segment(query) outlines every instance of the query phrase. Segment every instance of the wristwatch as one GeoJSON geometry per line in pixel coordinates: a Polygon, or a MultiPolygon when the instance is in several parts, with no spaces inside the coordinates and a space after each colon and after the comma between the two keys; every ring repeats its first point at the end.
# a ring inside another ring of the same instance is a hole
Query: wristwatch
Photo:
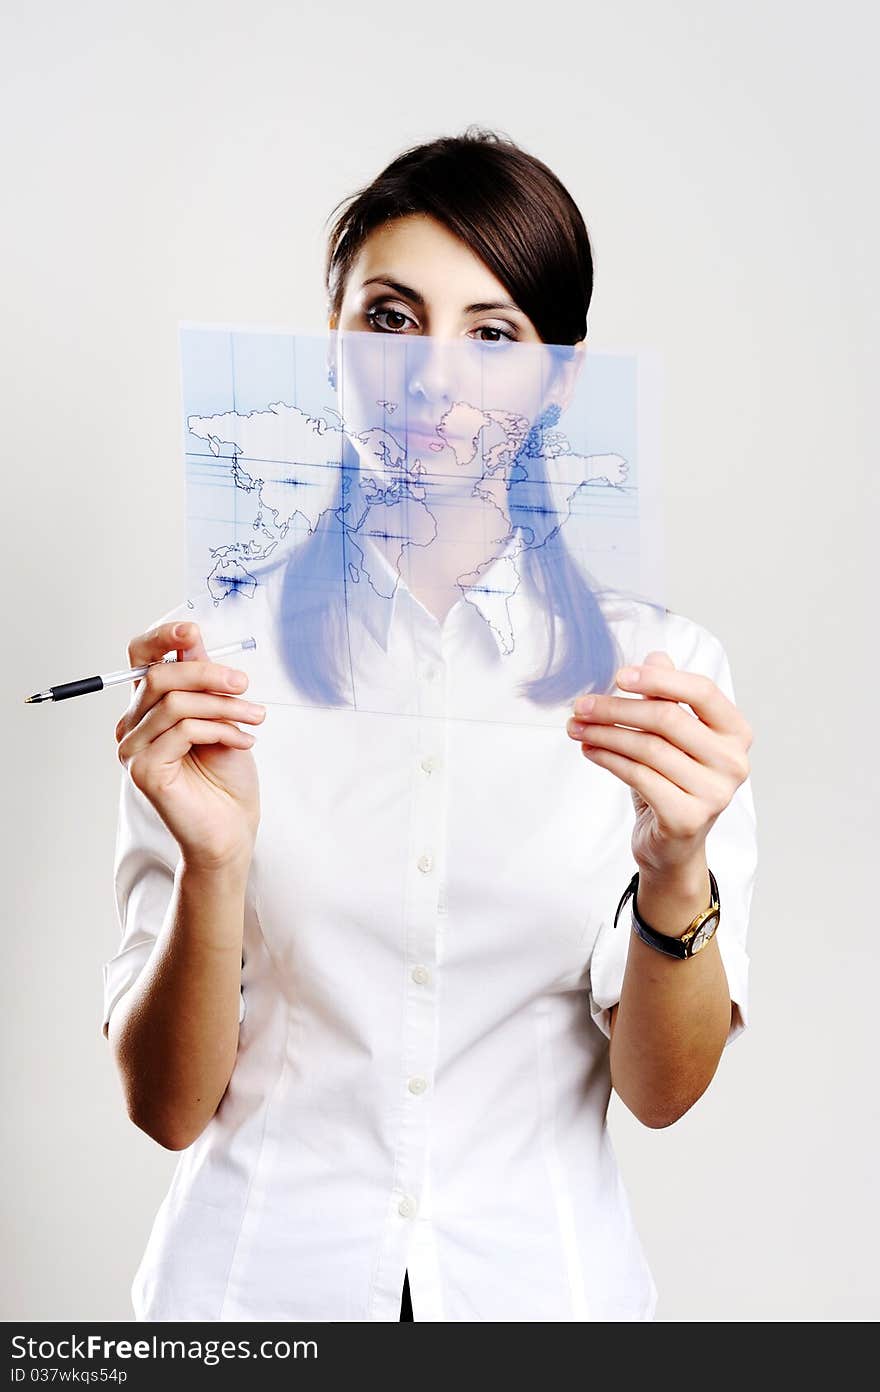
{"type": "Polygon", "coordinates": [[[637,935],[647,944],[668,955],[683,959],[691,957],[705,947],[714,935],[720,922],[720,898],[716,880],[710,868],[709,873],[712,895],[712,901],[709,907],[699,913],[681,935],[676,937],[660,933],[645,922],[639,914],[637,906],[637,893],[639,872],[635,873],[620,900],[614,918],[614,927],[616,928],[619,915],[627,899],[632,895],[632,926],[637,935]]]}

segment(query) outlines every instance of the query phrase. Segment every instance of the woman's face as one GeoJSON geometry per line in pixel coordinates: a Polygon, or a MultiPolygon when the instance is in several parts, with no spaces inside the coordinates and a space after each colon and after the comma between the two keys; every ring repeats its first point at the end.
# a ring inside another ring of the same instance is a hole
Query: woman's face
{"type": "Polygon", "coordinates": [[[519,443],[548,402],[560,399],[560,374],[551,348],[544,347],[535,326],[489,269],[467,245],[434,218],[423,214],[403,216],[374,230],[365,241],[348,274],[338,319],[331,314],[328,329],[338,332],[335,364],[340,413],[350,436],[354,435],[363,466],[372,472],[416,474],[439,495],[471,486],[489,471],[496,476],[509,445],[519,443]]]}

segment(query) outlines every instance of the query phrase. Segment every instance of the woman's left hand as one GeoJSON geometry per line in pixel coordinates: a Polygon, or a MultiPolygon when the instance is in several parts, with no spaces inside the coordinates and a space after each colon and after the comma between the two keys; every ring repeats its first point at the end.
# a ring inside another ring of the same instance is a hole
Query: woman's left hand
{"type": "Polygon", "coordinates": [[[629,785],[637,814],[631,849],[641,871],[663,874],[694,863],[701,853],[709,830],[751,771],[748,754],[754,736],[748,721],[710,678],[698,673],[678,671],[668,653],[654,650],[639,669],[622,668],[617,674],[618,687],[644,696],[642,700],[603,694],[577,697],[567,733],[583,745],[582,753],[629,785]],[[626,674],[635,671],[638,679],[630,681],[626,674]],[[593,700],[588,712],[584,703],[593,700]],[[690,711],[677,703],[686,702],[690,711]]]}

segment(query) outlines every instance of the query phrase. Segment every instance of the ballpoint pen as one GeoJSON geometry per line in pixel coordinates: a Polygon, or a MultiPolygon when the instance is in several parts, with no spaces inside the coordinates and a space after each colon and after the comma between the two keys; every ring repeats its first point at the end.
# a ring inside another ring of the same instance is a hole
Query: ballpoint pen
{"type": "MultiPolygon", "coordinates": [[[[144,675],[154,663],[149,663],[132,669],[115,671],[54,686],[25,698],[25,703],[36,703],[46,701],[58,701],[79,695],[101,690],[106,687],[135,679],[144,675]]],[[[235,652],[256,648],[256,640],[251,637],[209,651],[206,656],[212,660],[235,652]]],[[[178,658],[166,656],[156,662],[176,662],[178,658]]]]}

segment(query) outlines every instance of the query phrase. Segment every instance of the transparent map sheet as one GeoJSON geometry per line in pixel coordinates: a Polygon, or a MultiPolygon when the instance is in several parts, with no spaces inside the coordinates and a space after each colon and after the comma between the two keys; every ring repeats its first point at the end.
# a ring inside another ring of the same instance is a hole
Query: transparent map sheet
{"type": "Polygon", "coordinates": [[[209,648],[253,636],[256,646],[237,663],[250,674],[248,698],[265,704],[316,705],[352,711],[559,726],[560,713],[581,691],[610,690],[621,655],[615,644],[615,622],[646,604],[662,611],[663,567],[657,452],[658,366],[651,353],[576,351],[573,346],[353,331],[309,335],[281,329],[189,324],[180,327],[184,425],[187,601],[209,648]]]}

